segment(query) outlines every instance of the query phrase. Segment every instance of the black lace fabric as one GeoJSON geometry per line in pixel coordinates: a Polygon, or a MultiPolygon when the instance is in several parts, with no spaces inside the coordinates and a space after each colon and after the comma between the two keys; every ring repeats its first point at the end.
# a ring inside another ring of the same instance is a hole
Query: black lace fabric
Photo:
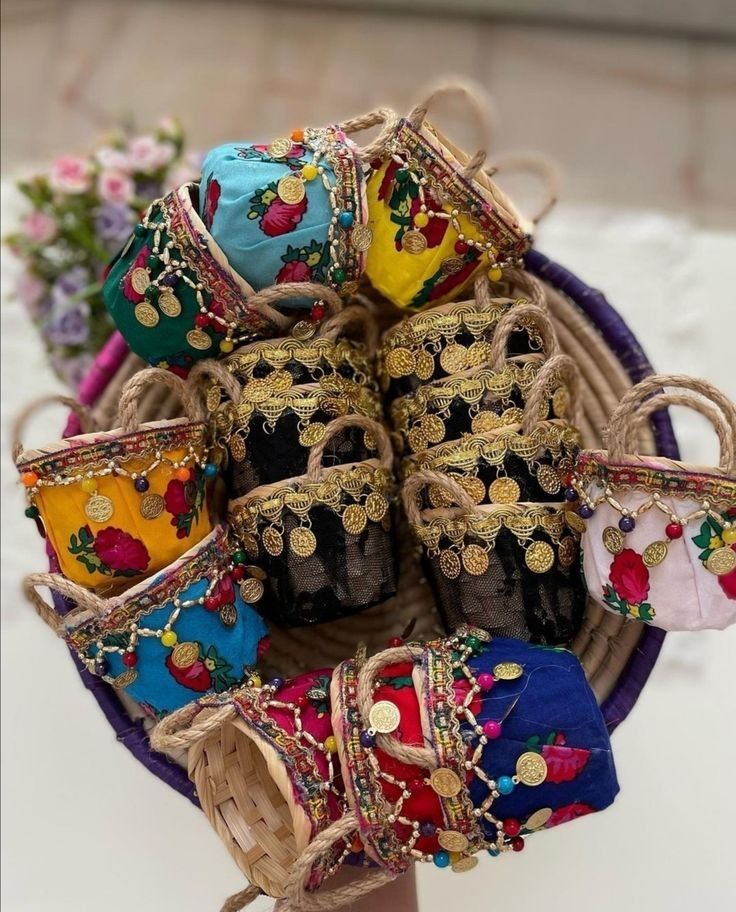
{"type": "Polygon", "coordinates": [[[317,540],[317,549],[310,557],[302,557],[292,551],[288,545],[290,533],[301,525],[297,516],[284,514],[281,532],[285,547],[280,555],[274,557],[264,548],[262,535],[258,534],[258,555],[255,560],[268,576],[265,594],[257,606],[266,619],[280,627],[292,627],[321,624],[357,613],[386,600],[396,593],[398,572],[396,548],[389,514],[380,522],[368,521],[363,531],[357,535],[346,533],[339,513],[323,505],[315,505],[309,512],[310,527],[317,540]]]}
{"type": "MultiPolygon", "coordinates": [[[[426,573],[447,631],[451,632],[463,624],[472,624],[484,629],[494,636],[510,637],[537,644],[568,646],[579,629],[585,607],[585,593],[580,581],[580,567],[578,557],[566,568],[558,562],[546,573],[534,573],[525,565],[524,550],[512,533],[503,528],[489,554],[489,568],[481,575],[475,576],[462,569],[456,578],[450,579],[441,570],[439,556],[425,553],[424,561],[426,573]]],[[[542,531],[536,531],[532,540],[550,541],[542,531]]]]}

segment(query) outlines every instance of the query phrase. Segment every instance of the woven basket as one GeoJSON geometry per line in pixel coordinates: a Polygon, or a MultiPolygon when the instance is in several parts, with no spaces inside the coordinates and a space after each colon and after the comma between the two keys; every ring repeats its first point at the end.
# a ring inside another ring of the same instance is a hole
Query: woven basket
{"type": "MultiPolygon", "coordinates": [[[[604,297],[563,268],[534,250],[527,257],[527,268],[543,280],[548,305],[562,349],[576,360],[583,376],[583,417],[581,428],[584,446],[601,445],[601,431],[624,392],[653,370],[635,337],[604,297]]],[[[393,599],[359,615],[316,628],[273,630],[266,671],[288,677],[318,666],[331,666],[354,653],[359,641],[371,652],[384,648],[389,637],[400,634],[414,620],[413,638],[441,633],[441,625],[428,587],[423,578],[409,534],[397,532],[402,546],[399,592],[393,599]]],[[[614,729],[630,712],[654,665],[664,637],[663,631],[617,617],[590,603],[573,649],[580,657],[610,730],[614,729]]],[[[121,741],[149,770],[196,803],[195,789],[183,767],[150,750],[146,725],[138,712],[105,683],[80,667],[81,677],[94,696],[121,741]]],[[[101,427],[111,426],[123,383],[144,364],[128,350],[121,336],[114,334],[100,353],[80,389],[80,400],[92,407],[101,427]]],[[[641,433],[640,450],[648,454],[656,449],[662,456],[679,457],[670,421],[664,412],[652,417],[652,430],[641,433]]],[[[179,406],[173,395],[153,389],[143,398],[140,408],[143,421],[175,415],[179,406]]],[[[76,418],[72,415],[66,429],[66,434],[77,433],[76,418]]],[[[64,611],[63,599],[56,597],[59,610],[64,611]]]]}

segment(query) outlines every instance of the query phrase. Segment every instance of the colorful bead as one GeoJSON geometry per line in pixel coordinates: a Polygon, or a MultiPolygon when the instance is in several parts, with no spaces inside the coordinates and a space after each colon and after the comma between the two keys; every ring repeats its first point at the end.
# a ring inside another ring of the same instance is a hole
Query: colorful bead
{"type": "Polygon", "coordinates": [[[39,476],[34,472],[31,471],[22,473],[21,478],[22,484],[26,487],[32,487],[38,482],[39,476]]]}
{"type": "Polygon", "coordinates": [[[174,476],[176,479],[185,483],[191,479],[191,470],[186,467],[178,467],[174,472],[174,476]]]}
{"type": "Polygon", "coordinates": [[[620,530],[625,533],[628,533],[634,530],[636,523],[633,517],[629,516],[623,516],[619,521],[618,525],[620,530]]]}
{"type": "Polygon", "coordinates": [[[140,493],[144,493],[149,489],[150,485],[149,481],[144,477],[140,477],[135,479],[134,484],[135,490],[140,493]]]}
{"type": "Polygon", "coordinates": [[[515,787],[515,784],[510,776],[500,776],[496,781],[496,786],[499,793],[503,795],[507,795],[512,793],[515,787]]]}
{"type": "Polygon", "coordinates": [[[241,565],[239,565],[234,567],[231,573],[231,576],[234,581],[237,582],[241,581],[245,575],[245,568],[241,565]]]}
{"type": "Polygon", "coordinates": [[[491,690],[495,684],[495,680],[492,674],[487,672],[484,672],[477,676],[477,682],[481,689],[486,692],[491,690]]]}
{"type": "Polygon", "coordinates": [[[395,176],[396,180],[400,183],[406,182],[409,178],[409,171],[404,168],[400,168],[396,170],[395,176]]]}
{"type": "Polygon", "coordinates": [[[40,514],[38,508],[35,506],[28,506],[25,511],[25,516],[34,520],[38,518],[40,514]]]}
{"type": "Polygon", "coordinates": [[[420,823],[419,830],[421,835],[428,838],[434,836],[436,832],[437,828],[435,824],[431,821],[424,821],[420,823]]]}
{"type": "Polygon", "coordinates": [[[262,688],[262,679],[258,673],[254,673],[248,677],[247,685],[254,688],[262,688]]]}
{"type": "Polygon", "coordinates": [[[503,273],[502,269],[498,266],[492,266],[488,271],[488,278],[493,282],[499,282],[503,277],[503,273]]]}
{"type": "Polygon", "coordinates": [[[275,691],[279,691],[283,687],[285,682],[283,678],[277,677],[273,677],[269,682],[269,687],[275,691]]]}
{"type": "Polygon", "coordinates": [[[219,344],[219,348],[221,352],[225,353],[229,353],[233,351],[235,346],[233,341],[228,339],[223,339],[219,344]]]}
{"type": "Polygon", "coordinates": [[[490,740],[495,740],[501,735],[502,727],[500,722],[493,720],[489,720],[484,723],[483,727],[484,735],[490,740]]]}
{"type": "Polygon", "coordinates": [[[578,499],[578,493],[574,488],[568,487],[564,493],[565,498],[568,502],[572,502],[578,499]]]}
{"type": "Polygon", "coordinates": [[[99,676],[103,676],[107,673],[108,669],[108,662],[106,658],[103,654],[99,654],[95,657],[94,664],[94,673],[99,676]]]}
{"type": "Polygon", "coordinates": [[[205,477],[210,478],[217,476],[217,466],[213,463],[207,462],[204,467],[204,473],[205,477]]]}
{"type": "Polygon", "coordinates": [[[497,846],[493,845],[487,849],[488,854],[492,857],[498,857],[500,854],[500,850],[497,846]]]}
{"type": "Polygon", "coordinates": [[[450,863],[450,857],[449,853],[443,850],[434,853],[433,858],[434,865],[440,868],[446,868],[450,863]]]}
{"type": "Polygon", "coordinates": [[[455,242],[454,248],[455,252],[459,255],[463,255],[468,252],[469,246],[464,240],[459,240],[455,242]]]}
{"type": "Polygon", "coordinates": [[[321,321],[326,314],[326,308],[324,304],[320,302],[316,302],[312,307],[310,313],[310,317],[312,321],[317,322],[321,321]]]}
{"type": "Polygon", "coordinates": [[[414,217],[414,225],[418,228],[422,228],[427,226],[429,222],[429,216],[424,212],[419,211],[414,217]]]}
{"type": "Polygon", "coordinates": [[[736,528],[732,528],[724,529],[721,535],[722,540],[725,544],[730,545],[736,544],[736,528]]]}
{"type": "Polygon", "coordinates": [[[246,555],[245,551],[239,549],[234,552],[232,556],[232,559],[235,564],[243,564],[246,559],[246,555]]]}
{"type": "Polygon", "coordinates": [[[122,657],[122,661],[125,666],[129,668],[136,667],[138,660],[137,654],[132,651],[126,651],[122,657]]]}
{"type": "Polygon", "coordinates": [[[465,644],[470,650],[474,652],[480,649],[482,644],[480,640],[476,637],[471,635],[465,638],[465,644]]]}
{"type": "Polygon", "coordinates": [[[134,229],[134,235],[137,237],[145,237],[147,233],[147,228],[142,224],[137,224],[134,229]]]}
{"type": "Polygon", "coordinates": [[[203,603],[204,607],[207,611],[214,612],[219,608],[221,604],[221,600],[219,596],[215,595],[212,595],[205,598],[203,603]]]}
{"type": "Polygon", "coordinates": [[[578,510],[578,514],[581,518],[586,519],[590,519],[593,515],[595,511],[590,505],[586,504],[582,504],[578,510]]]}
{"type": "Polygon", "coordinates": [[[503,823],[503,829],[506,834],[511,837],[515,837],[520,833],[521,825],[519,821],[515,818],[508,818],[503,823]]]}
{"type": "Polygon", "coordinates": [[[293,142],[300,143],[304,140],[304,129],[295,129],[291,132],[290,137],[293,142]]]}
{"type": "Polygon", "coordinates": [[[340,213],[338,221],[341,227],[345,229],[349,229],[353,225],[354,221],[354,215],[350,212],[344,211],[340,213]]]}
{"type": "Polygon", "coordinates": [[[337,751],[337,742],[336,738],[332,734],[325,739],[324,744],[325,750],[330,754],[335,754],[337,751]]]}
{"type": "Polygon", "coordinates": [[[389,648],[397,648],[403,646],[404,644],[403,638],[398,636],[394,636],[389,639],[388,644],[389,648]]]}
{"type": "Polygon", "coordinates": [[[315,179],[318,175],[318,170],[316,166],[312,164],[305,164],[301,170],[301,175],[303,179],[307,181],[311,181],[315,179]]]}
{"type": "Polygon", "coordinates": [[[300,694],[295,701],[296,705],[300,708],[304,708],[308,705],[309,701],[308,697],[304,694],[300,694]]]}
{"type": "Polygon", "coordinates": [[[160,266],[160,262],[158,256],[152,254],[148,256],[147,260],[147,264],[150,269],[155,269],[160,266]]]}
{"type": "Polygon", "coordinates": [[[195,318],[195,325],[199,328],[204,328],[210,325],[210,319],[207,314],[199,313],[195,318]]]}
{"type": "Polygon", "coordinates": [[[165,630],[161,637],[161,641],[162,645],[166,647],[171,648],[177,644],[178,637],[175,631],[171,630],[165,630]]]}
{"type": "Polygon", "coordinates": [[[678,522],[672,522],[666,525],[665,532],[666,536],[670,539],[673,540],[681,538],[683,534],[683,526],[678,522]]]}
{"type": "Polygon", "coordinates": [[[146,289],[145,293],[145,297],[151,302],[155,303],[159,298],[160,294],[160,290],[156,285],[150,284],[146,289]]]}
{"type": "Polygon", "coordinates": [[[92,493],[97,490],[98,483],[96,478],[86,478],[82,480],[81,485],[82,490],[87,493],[92,493]]]}
{"type": "Polygon", "coordinates": [[[333,277],[335,282],[339,284],[345,281],[346,275],[345,270],[340,267],[333,270],[333,277]]]}
{"type": "Polygon", "coordinates": [[[174,287],[177,283],[179,277],[175,273],[171,272],[165,275],[162,280],[164,284],[168,287],[174,287]]]}
{"type": "Polygon", "coordinates": [[[363,843],[359,836],[355,835],[350,845],[351,852],[356,854],[362,852],[364,848],[363,843]]]}
{"type": "Polygon", "coordinates": [[[511,840],[511,847],[514,852],[521,852],[525,847],[525,840],[521,836],[517,836],[511,840]]]}
{"type": "Polygon", "coordinates": [[[365,748],[371,748],[375,746],[376,740],[376,736],[367,730],[363,730],[359,736],[361,745],[365,748]]]}

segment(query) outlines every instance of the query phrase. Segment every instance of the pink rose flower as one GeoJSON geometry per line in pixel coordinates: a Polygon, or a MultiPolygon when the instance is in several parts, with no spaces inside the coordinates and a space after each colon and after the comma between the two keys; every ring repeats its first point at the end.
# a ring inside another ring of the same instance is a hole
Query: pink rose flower
{"type": "Polygon", "coordinates": [[[631,549],[624,549],[613,560],[609,573],[609,578],[617,595],[630,604],[639,605],[645,602],[650,589],[649,572],[641,555],[631,549]]]}
{"type": "Polygon", "coordinates": [[[102,201],[120,203],[128,203],[133,196],[135,191],[134,183],[131,178],[127,175],[119,171],[108,170],[101,172],[98,178],[98,193],[102,201]]]}
{"type": "Polygon", "coordinates": [[[94,550],[100,560],[112,570],[125,571],[132,570],[141,573],[146,570],[150,561],[150,557],[144,543],[122,530],[112,527],[106,527],[98,532],[94,541],[94,550]]]}
{"type": "Polygon", "coordinates": [[[49,177],[49,182],[52,189],[63,193],[74,194],[80,194],[90,190],[91,174],[91,167],[89,161],[77,156],[64,156],[53,161],[49,177]]]}
{"type": "Polygon", "coordinates": [[[22,229],[26,236],[32,241],[39,244],[44,244],[50,242],[57,235],[57,223],[52,217],[45,213],[40,211],[33,211],[26,216],[22,222],[22,229]]]}
{"type": "Polygon", "coordinates": [[[175,147],[169,142],[159,142],[151,136],[139,136],[130,141],[127,154],[130,170],[134,172],[149,174],[156,172],[171,162],[175,154],[175,147]]]}

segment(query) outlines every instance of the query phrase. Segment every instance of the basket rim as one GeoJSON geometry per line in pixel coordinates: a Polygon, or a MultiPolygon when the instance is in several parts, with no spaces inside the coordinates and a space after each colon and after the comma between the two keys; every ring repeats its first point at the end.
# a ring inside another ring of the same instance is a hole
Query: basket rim
{"type": "MultiPolygon", "coordinates": [[[[536,250],[530,250],[524,258],[529,272],[547,282],[570,299],[593,324],[634,384],[653,372],[653,368],[642,347],[627,324],[601,292],[590,287],[566,268],[536,250]]],[[[132,720],[112,688],[84,668],[76,657],[71,653],[85,687],[90,691],[121,742],[149,771],[198,806],[195,785],[189,780],[186,770],[162,754],[151,750],[148,737],[141,721],[132,720]]],[[[647,625],[642,631],[639,642],[621,673],[613,689],[601,707],[609,732],[613,731],[632,710],[655,664],[665,637],[665,631],[647,625]]],[[[89,407],[94,404],[129,353],[129,348],[117,330],[103,346],[81,384],[78,393],[79,402],[89,407]]],[[[668,410],[663,410],[650,416],[659,454],[672,459],[680,459],[680,454],[668,410]]],[[[71,414],[63,436],[79,433],[78,418],[71,414]]],[[[53,595],[57,608],[62,614],[69,610],[71,604],[61,596],[53,595]]]]}

